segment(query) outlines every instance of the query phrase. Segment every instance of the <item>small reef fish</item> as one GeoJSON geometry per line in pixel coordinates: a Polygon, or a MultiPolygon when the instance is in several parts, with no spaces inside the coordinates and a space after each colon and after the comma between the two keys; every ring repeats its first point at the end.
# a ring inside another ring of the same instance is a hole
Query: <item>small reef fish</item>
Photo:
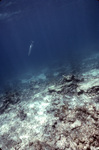
{"type": "Polygon", "coordinates": [[[32,41],[29,47],[28,56],[30,56],[32,48],[34,45],[34,41],[32,41]]]}

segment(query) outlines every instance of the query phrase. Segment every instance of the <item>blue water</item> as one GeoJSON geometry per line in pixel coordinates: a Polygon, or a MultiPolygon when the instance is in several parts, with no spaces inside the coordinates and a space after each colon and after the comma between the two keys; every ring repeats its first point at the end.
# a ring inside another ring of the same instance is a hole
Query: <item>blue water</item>
{"type": "Polygon", "coordinates": [[[89,57],[95,53],[99,52],[99,0],[13,0],[1,0],[0,3],[0,84],[3,85],[7,80],[15,77],[20,74],[24,73],[31,70],[39,70],[40,67],[45,66],[50,66],[54,61],[58,61],[60,63],[65,63],[70,64],[73,69],[75,64],[80,64],[85,57],[89,57]],[[29,56],[28,55],[30,45],[33,40],[34,42],[32,49],[31,47],[31,52],[29,56]]]}

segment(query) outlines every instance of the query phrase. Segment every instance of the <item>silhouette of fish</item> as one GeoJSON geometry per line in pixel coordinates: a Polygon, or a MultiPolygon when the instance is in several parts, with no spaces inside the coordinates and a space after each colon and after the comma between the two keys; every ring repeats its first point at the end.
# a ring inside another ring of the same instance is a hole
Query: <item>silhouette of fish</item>
{"type": "Polygon", "coordinates": [[[34,41],[32,41],[29,47],[28,56],[30,56],[32,48],[34,45],[34,41]]]}

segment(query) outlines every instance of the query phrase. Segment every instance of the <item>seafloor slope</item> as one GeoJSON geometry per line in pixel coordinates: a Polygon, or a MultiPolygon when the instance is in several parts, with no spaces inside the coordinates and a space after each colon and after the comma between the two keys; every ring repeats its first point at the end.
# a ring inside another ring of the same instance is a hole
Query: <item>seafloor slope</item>
{"type": "Polygon", "coordinates": [[[8,86],[4,92],[0,94],[0,150],[99,150],[99,55],[95,55],[95,56],[88,59],[85,59],[79,69],[80,71],[77,72],[70,70],[70,66],[65,65],[54,67],[53,69],[49,68],[45,69],[39,74],[31,74],[27,73],[24,77],[21,77],[16,80],[18,81],[10,82],[8,86]]]}

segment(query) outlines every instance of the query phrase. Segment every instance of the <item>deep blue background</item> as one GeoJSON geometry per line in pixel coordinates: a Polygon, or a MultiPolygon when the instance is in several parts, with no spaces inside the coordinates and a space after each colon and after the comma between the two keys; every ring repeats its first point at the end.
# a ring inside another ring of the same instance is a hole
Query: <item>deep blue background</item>
{"type": "Polygon", "coordinates": [[[48,65],[55,60],[58,60],[59,62],[67,60],[72,66],[74,62],[80,63],[84,57],[89,57],[91,53],[96,53],[99,49],[99,2],[96,0],[13,0],[15,1],[2,0],[0,3],[0,82],[2,83],[7,79],[15,76],[20,73],[20,74],[30,69],[38,68],[44,64],[48,65]],[[28,56],[29,44],[30,46],[32,39],[35,43],[30,56],[28,56]]]}

